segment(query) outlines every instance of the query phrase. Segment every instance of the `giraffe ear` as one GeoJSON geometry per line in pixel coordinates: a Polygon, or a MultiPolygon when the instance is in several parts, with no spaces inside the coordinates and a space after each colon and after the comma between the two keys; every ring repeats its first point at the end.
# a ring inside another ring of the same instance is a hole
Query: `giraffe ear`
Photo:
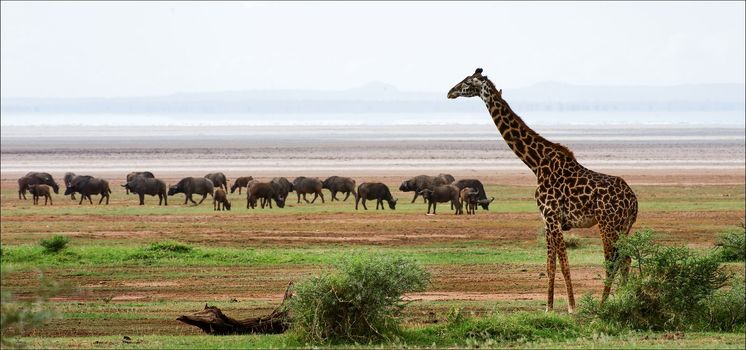
{"type": "Polygon", "coordinates": [[[474,75],[481,75],[483,71],[483,69],[481,68],[477,68],[475,71],[474,75]]]}

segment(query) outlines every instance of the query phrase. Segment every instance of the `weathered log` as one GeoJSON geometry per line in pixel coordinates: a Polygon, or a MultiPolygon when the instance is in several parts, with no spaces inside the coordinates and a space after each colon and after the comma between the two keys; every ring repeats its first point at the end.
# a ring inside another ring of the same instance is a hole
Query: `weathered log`
{"type": "Polygon", "coordinates": [[[290,319],[287,309],[284,304],[286,300],[292,297],[291,287],[292,281],[288,286],[281,304],[268,315],[240,320],[232,318],[224,314],[218,307],[205,305],[204,309],[191,315],[178,316],[177,320],[190,325],[196,326],[206,333],[216,335],[241,334],[249,334],[253,333],[266,334],[276,334],[285,332],[288,328],[290,323],[290,319]]]}

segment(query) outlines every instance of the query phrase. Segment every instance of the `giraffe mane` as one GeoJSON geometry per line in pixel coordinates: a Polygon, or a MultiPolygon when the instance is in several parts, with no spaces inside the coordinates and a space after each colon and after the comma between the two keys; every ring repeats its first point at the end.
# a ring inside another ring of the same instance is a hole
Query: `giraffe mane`
{"type": "Polygon", "coordinates": [[[575,155],[570,149],[565,146],[558,143],[549,141],[527,125],[520,116],[515,113],[507,102],[502,98],[501,91],[497,89],[493,82],[490,81],[486,76],[482,76],[482,81],[487,84],[499,99],[503,101],[509,110],[515,117],[516,122],[522,127],[532,131],[538,136],[543,139],[552,144],[556,150],[565,155],[571,159],[576,161],[575,155]]]}

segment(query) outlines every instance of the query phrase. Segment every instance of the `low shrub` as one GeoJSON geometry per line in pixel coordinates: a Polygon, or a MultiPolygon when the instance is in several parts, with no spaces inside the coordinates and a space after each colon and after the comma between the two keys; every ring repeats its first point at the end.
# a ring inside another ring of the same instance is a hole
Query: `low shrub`
{"type": "Polygon", "coordinates": [[[374,256],[348,258],[336,265],[338,271],[311,278],[295,286],[294,295],[289,304],[290,311],[293,316],[293,329],[304,339],[316,342],[338,341],[367,342],[389,338],[399,330],[399,314],[406,304],[401,297],[406,293],[424,290],[429,282],[430,274],[413,261],[399,257],[374,256]]]}
{"type": "Polygon", "coordinates": [[[189,245],[182,243],[174,241],[164,241],[158,242],[151,243],[147,250],[155,252],[185,253],[189,253],[193,251],[193,247],[189,245]]]}
{"type": "Polygon", "coordinates": [[[738,261],[746,261],[746,230],[742,229],[721,233],[717,239],[716,244],[719,248],[719,253],[722,260],[727,262],[738,261]]]}
{"type": "Polygon", "coordinates": [[[617,244],[620,257],[629,256],[634,259],[632,272],[627,279],[617,278],[615,292],[601,308],[592,297],[584,297],[581,301],[582,315],[595,315],[603,320],[635,329],[650,330],[676,330],[698,322],[705,313],[704,303],[715,294],[728,281],[728,275],[721,270],[719,257],[715,254],[700,256],[685,248],[679,247],[665,247],[652,242],[652,231],[643,231],[621,238],[617,244]]]}
{"type": "Polygon", "coordinates": [[[57,253],[63,250],[67,245],[70,241],[69,237],[61,235],[55,235],[49,239],[44,239],[40,241],[40,245],[44,248],[44,253],[57,253]]]}
{"type": "Polygon", "coordinates": [[[733,331],[746,332],[746,298],[745,300],[746,287],[745,282],[743,277],[738,276],[731,279],[730,288],[728,289],[723,288],[715,292],[711,297],[706,299],[703,304],[704,309],[704,313],[702,321],[703,328],[707,330],[732,332],[733,331]]]}

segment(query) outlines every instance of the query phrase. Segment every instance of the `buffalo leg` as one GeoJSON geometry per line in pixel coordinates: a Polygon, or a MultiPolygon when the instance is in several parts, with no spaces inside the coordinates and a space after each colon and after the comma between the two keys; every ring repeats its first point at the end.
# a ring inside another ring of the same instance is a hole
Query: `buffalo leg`
{"type": "Polygon", "coordinates": [[[419,195],[415,190],[415,192],[414,196],[411,202],[412,203],[414,203],[419,195]]]}
{"type": "Polygon", "coordinates": [[[300,192],[296,191],[297,199],[297,204],[300,204],[300,192]]]}
{"type": "Polygon", "coordinates": [[[207,194],[203,194],[203,195],[202,199],[196,204],[199,205],[206,199],[207,194]]]}
{"type": "Polygon", "coordinates": [[[318,193],[314,193],[314,197],[312,201],[311,202],[311,203],[315,203],[315,201],[318,197],[318,193]]]}
{"type": "Polygon", "coordinates": [[[344,199],[342,200],[345,201],[349,198],[351,192],[346,192],[346,195],[344,199]]]}
{"type": "MultiPolygon", "coordinates": [[[[321,198],[322,202],[322,204],[326,202],[325,201],[323,193],[320,189],[318,193],[318,194],[321,198]]],[[[314,199],[315,201],[315,198],[314,199]]]]}
{"type": "Polygon", "coordinates": [[[307,203],[311,203],[306,197],[306,193],[303,193],[303,200],[307,203]]]}
{"type": "Polygon", "coordinates": [[[75,199],[75,195],[73,192],[71,195],[71,200],[75,200],[76,198],[75,199]]]}
{"type": "Polygon", "coordinates": [[[362,199],[362,204],[365,210],[368,210],[366,204],[365,199],[362,199]]]}
{"type": "Polygon", "coordinates": [[[139,199],[140,201],[139,205],[144,205],[144,193],[140,193],[139,195],[139,199]]]}
{"type": "Polygon", "coordinates": [[[101,197],[99,201],[98,205],[102,205],[100,204],[102,203],[104,198],[105,198],[105,194],[103,193],[101,193],[101,197]]]}
{"type": "Polygon", "coordinates": [[[81,199],[80,197],[79,205],[82,205],[82,201],[85,199],[85,195],[81,194],[81,199]]]}

